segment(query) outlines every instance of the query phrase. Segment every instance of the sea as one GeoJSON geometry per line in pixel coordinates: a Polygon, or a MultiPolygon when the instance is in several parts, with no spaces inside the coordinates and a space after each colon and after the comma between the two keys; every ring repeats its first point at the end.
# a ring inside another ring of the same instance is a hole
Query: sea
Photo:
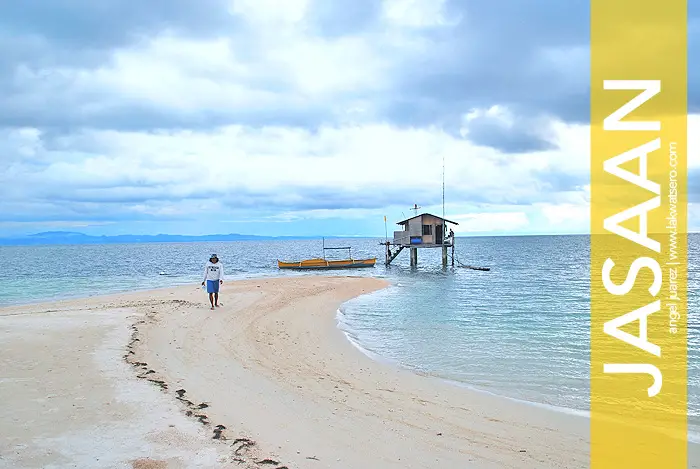
{"type": "MultiPolygon", "coordinates": [[[[354,258],[378,257],[376,268],[358,269],[349,273],[388,279],[392,287],[346,302],[338,312],[338,327],[344,331],[348,339],[370,357],[461,386],[571,413],[586,414],[589,408],[589,314],[589,236],[522,236],[518,237],[472,237],[456,239],[457,267],[441,268],[441,249],[420,249],[418,268],[410,268],[408,252],[404,252],[388,267],[383,266],[384,250],[380,239],[357,238],[325,240],[327,247],[351,246],[354,258]],[[481,271],[458,267],[460,263],[492,269],[481,271]]],[[[211,253],[217,253],[224,265],[227,279],[314,274],[279,271],[275,262],[323,256],[321,240],[252,241],[85,245],[0,246],[0,306],[20,304],[200,282],[204,264],[211,253]]],[[[689,404],[690,439],[697,442],[700,431],[700,332],[699,306],[700,234],[689,235],[689,326],[688,330],[689,404]]],[[[324,275],[348,275],[348,271],[324,272],[324,275]]]]}

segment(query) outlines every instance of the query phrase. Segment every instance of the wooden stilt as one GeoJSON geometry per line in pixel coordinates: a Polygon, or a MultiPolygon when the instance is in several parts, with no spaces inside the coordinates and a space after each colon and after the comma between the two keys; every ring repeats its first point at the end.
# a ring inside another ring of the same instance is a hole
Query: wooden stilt
{"type": "Polygon", "coordinates": [[[418,253],[417,255],[418,249],[416,248],[410,248],[410,263],[411,267],[417,267],[418,263],[418,253]]]}
{"type": "Polygon", "coordinates": [[[446,268],[448,264],[448,246],[444,245],[443,244],[442,251],[442,264],[443,268],[446,268]]]}

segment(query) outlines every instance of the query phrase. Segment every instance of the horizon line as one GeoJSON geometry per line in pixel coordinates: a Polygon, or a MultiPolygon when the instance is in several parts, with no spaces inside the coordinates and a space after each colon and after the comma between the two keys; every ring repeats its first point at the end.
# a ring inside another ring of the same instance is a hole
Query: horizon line
{"type": "MultiPolygon", "coordinates": [[[[37,235],[48,235],[46,241],[52,240],[50,235],[54,235],[53,239],[59,241],[63,235],[76,235],[87,238],[98,239],[104,239],[124,237],[142,237],[147,238],[170,237],[197,238],[226,237],[240,237],[253,239],[225,240],[220,241],[245,241],[266,240],[287,239],[291,240],[332,238],[341,239],[389,239],[385,236],[377,235],[304,235],[300,234],[294,235],[261,235],[238,233],[220,233],[196,235],[186,234],[170,234],[166,233],[150,234],[135,234],[131,233],[121,234],[107,234],[95,235],[74,231],[46,231],[29,234],[10,236],[0,236],[0,245],[9,245],[4,242],[35,241],[37,245],[43,239],[37,235]]],[[[532,232],[515,233],[511,232],[502,233],[494,232],[465,232],[456,234],[456,238],[516,237],[559,236],[591,236],[591,233],[554,233],[532,232]]],[[[695,234],[700,233],[698,230],[689,230],[686,234],[695,234]]],[[[197,240],[183,241],[184,242],[192,242],[197,240]]],[[[209,240],[213,242],[218,240],[209,240]]]]}

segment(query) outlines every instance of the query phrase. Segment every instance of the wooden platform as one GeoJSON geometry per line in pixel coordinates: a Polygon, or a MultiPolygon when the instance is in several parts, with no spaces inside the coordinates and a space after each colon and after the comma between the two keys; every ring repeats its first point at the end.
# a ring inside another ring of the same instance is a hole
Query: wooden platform
{"type": "Polygon", "coordinates": [[[448,250],[452,249],[452,266],[454,266],[454,244],[404,244],[394,243],[390,241],[388,241],[378,244],[386,246],[386,256],[385,265],[390,265],[404,249],[410,249],[410,263],[412,267],[416,267],[418,262],[418,249],[423,248],[442,248],[442,263],[443,267],[447,267],[448,263],[448,250]],[[399,248],[394,251],[392,247],[399,248]]]}
{"type": "MultiPolygon", "coordinates": [[[[428,243],[420,244],[411,244],[395,243],[390,241],[389,244],[391,246],[396,246],[404,248],[433,248],[452,247],[452,244],[444,243],[446,244],[426,244],[428,243]]],[[[379,245],[386,245],[386,242],[380,242],[379,245]]]]}

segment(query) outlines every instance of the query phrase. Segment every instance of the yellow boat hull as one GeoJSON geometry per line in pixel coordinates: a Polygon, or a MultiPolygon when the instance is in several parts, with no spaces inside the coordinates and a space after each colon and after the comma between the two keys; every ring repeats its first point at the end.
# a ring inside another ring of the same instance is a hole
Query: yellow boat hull
{"type": "Polygon", "coordinates": [[[336,260],[314,259],[304,260],[296,262],[283,262],[278,260],[278,267],[281,269],[296,269],[307,270],[316,269],[320,270],[374,267],[376,262],[376,258],[372,258],[370,259],[360,259],[336,260]]]}

